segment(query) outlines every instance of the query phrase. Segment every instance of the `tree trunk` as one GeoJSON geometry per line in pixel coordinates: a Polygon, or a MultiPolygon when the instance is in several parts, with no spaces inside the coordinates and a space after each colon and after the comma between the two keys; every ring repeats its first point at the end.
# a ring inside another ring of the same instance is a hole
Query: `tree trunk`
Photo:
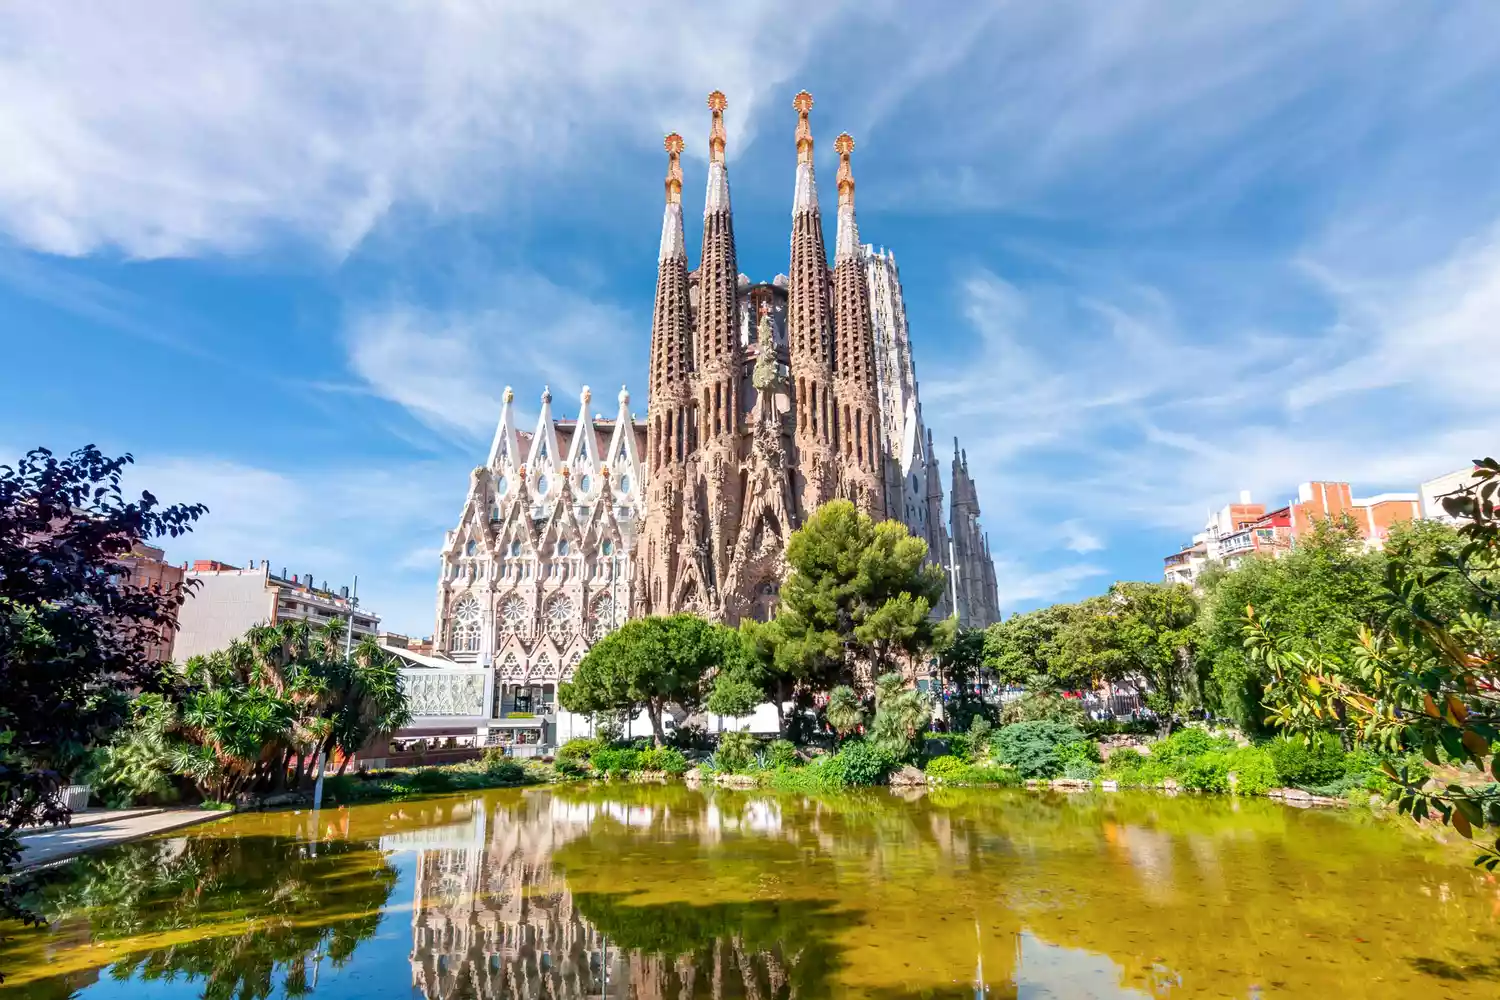
{"type": "Polygon", "coordinates": [[[302,769],[304,761],[304,753],[300,748],[296,752],[296,762],[292,772],[295,775],[291,791],[300,791],[302,782],[302,769]]]}
{"type": "Polygon", "coordinates": [[[658,748],[664,746],[665,740],[661,717],[662,709],[660,703],[655,699],[648,699],[646,705],[648,716],[652,725],[654,744],[658,748]]]}

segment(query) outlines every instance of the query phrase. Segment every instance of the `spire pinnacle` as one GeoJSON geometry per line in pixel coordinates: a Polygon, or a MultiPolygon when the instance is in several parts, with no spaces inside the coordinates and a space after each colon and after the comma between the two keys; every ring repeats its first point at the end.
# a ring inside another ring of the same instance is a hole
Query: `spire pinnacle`
{"type": "Polygon", "coordinates": [[[835,140],[834,147],[839,156],[840,160],[837,176],[837,186],[840,204],[853,200],[855,184],[853,177],[850,156],[855,146],[854,140],[847,132],[843,132],[835,140]]]}
{"type": "Polygon", "coordinates": [[[712,114],[709,143],[710,151],[710,162],[723,163],[726,139],[726,133],[722,114],[727,106],[727,100],[722,91],[716,90],[708,95],[707,104],[712,114]]]}
{"type": "Polygon", "coordinates": [[[684,141],[680,134],[674,132],[667,135],[664,140],[664,146],[669,156],[669,164],[665,182],[666,192],[666,199],[668,203],[680,203],[682,184],[682,174],[680,156],[684,148],[684,141]]]}
{"type": "Polygon", "coordinates": [[[813,104],[813,97],[808,91],[802,90],[794,98],[793,105],[799,116],[796,134],[796,144],[799,162],[811,162],[814,144],[810,126],[809,114],[813,104]]]}

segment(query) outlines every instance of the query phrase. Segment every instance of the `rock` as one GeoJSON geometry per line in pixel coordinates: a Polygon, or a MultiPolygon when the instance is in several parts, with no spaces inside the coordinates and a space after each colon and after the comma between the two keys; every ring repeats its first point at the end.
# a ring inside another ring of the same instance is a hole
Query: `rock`
{"type": "Polygon", "coordinates": [[[1163,781],[1161,786],[1163,790],[1170,792],[1176,792],[1180,790],[1180,786],[1176,779],[1168,778],[1163,781]]]}
{"type": "Polygon", "coordinates": [[[1091,790],[1095,784],[1090,780],[1082,779],[1059,778],[1052,781],[1049,786],[1054,790],[1071,791],[1082,791],[1091,790]]]}
{"type": "Polygon", "coordinates": [[[1314,797],[1312,794],[1300,789],[1292,788],[1285,788],[1280,790],[1282,799],[1292,802],[1311,802],[1314,797]]]}
{"type": "Polygon", "coordinates": [[[1118,791],[1119,786],[1117,780],[1104,780],[1100,782],[1100,787],[1102,790],[1111,792],[1118,791]]]}
{"type": "Polygon", "coordinates": [[[696,786],[701,784],[704,777],[702,769],[698,767],[693,767],[684,773],[683,778],[684,782],[689,785],[696,786]]]}
{"type": "Polygon", "coordinates": [[[1227,775],[1227,779],[1230,795],[1237,794],[1239,781],[1237,772],[1230,771],[1227,775]]]}
{"type": "Polygon", "coordinates": [[[928,782],[927,776],[920,770],[910,765],[905,765],[889,777],[889,784],[893,787],[904,787],[925,786],[928,782]]]}
{"type": "Polygon", "coordinates": [[[715,779],[716,784],[722,787],[742,789],[754,788],[758,786],[759,782],[755,776],[743,774],[718,774],[715,779]]]}
{"type": "Polygon", "coordinates": [[[1025,779],[1025,788],[1032,789],[1042,787],[1044,783],[1038,779],[1025,779]]]}

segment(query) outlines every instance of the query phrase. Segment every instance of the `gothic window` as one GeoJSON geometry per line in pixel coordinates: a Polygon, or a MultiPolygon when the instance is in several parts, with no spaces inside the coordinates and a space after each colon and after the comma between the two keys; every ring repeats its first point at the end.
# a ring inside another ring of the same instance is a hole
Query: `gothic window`
{"type": "Polygon", "coordinates": [[[471,596],[466,595],[456,603],[452,611],[453,623],[451,628],[450,651],[478,651],[480,643],[480,610],[477,601],[471,596]]]}
{"type": "Polygon", "coordinates": [[[466,543],[465,552],[469,556],[474,556],[477,552],[478,548],[477,541],[471,540],[466,543]]]}
{"type": "Polygon", "coordinates": [[[508,493],[509,484],[506,476],[502,475],[496,479],[496,490],[499,495],[504,496],[508,493]]]}
{"type": "Polygon", "coordinates": [[[542,475],[538,477],[537,484],[537,490],[539,495],[545,495],[548,491],[548,479],[546,475],[542,475]]]}
{"type": "Polygon", "coordinates": [[[576,650],[568,658],[566,666],[564,669],[562,680],[571,681],[577,666],[582,658],[582,653],[576,650]]]}
{"type": "Polygon", "coordinates": [[[522,547],[520,541],[513,541],[510,545],[510,555],[513,557],[519,557],[522,552],[522,547]]]}
{"type": "Polygon", "coordinates": [[[500,665],[500,675],[502,680],[508,682],[516,682],[524,679],[525,673],[514,652],[508,652],[500,665]]]}
{"type": "Polygon", "coordinates": [[[596,642],[609,632],[613,626],[614,610],[612,596],[604,595],[596,599],[592,605],[590,618],[587,624],[587,636],[590,642],[596,642]]]}
{"type": "Polygon", "coordinates": [[[628,474],[620,476],[619,480],[619,489],[622,494],[629,494],[631,487],[631,481],[629,475],[628,474]]]}
{"type": "Polygon", "coordinates": [[[601,544],[601,553],[605,556],[611,556],[613,553],[613,541],[609,539],[604,539],[601,544]]]}
{"type": "Polygon", "coordinates": [[[555,595],[548,603],[546,611],[546,626],[549,632],[555,639],[562,640],[571,635],[573,631],[574,608],[571,599],[563,595],[555,595]]]}
{"type": "Polygon", "coordinates": [[[510,595],[503,600],[500,607],[500,614],[503,632],[525,635],[528,613],[525,601],[517,595],[510,595]]]}
{"type": "Polygon", "coordinates": [[[592,483],[591,477],[585,473],[579,480],[580,489],[583,493],[587,493],[591,491],[592,483]]]}
{"type": "Polygon", "coordinates": [[[566,556],[569,552],[569,543],[565,540],[559,540],[556,544],[556,552],[558,556],[566,556]]]}

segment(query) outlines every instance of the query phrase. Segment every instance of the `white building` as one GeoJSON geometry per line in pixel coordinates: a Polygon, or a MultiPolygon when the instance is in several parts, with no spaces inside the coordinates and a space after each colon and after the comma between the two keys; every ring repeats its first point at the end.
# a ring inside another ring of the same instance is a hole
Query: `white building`
{"type": "Polygon", "coordinates": [[[176,662],[225,648],[253,626],[303,620],[320,627],[332,621],[347,622],[353,615],[353,638],[356,643],[377,632],[379,617],[356,609],[346,586],[335,592],[325,585],[316,588],[311,575],[270,574],[268,560],[242,568],[214,561],[199,560],[183,576],[188,585],[171,654],[176,662]]]}

